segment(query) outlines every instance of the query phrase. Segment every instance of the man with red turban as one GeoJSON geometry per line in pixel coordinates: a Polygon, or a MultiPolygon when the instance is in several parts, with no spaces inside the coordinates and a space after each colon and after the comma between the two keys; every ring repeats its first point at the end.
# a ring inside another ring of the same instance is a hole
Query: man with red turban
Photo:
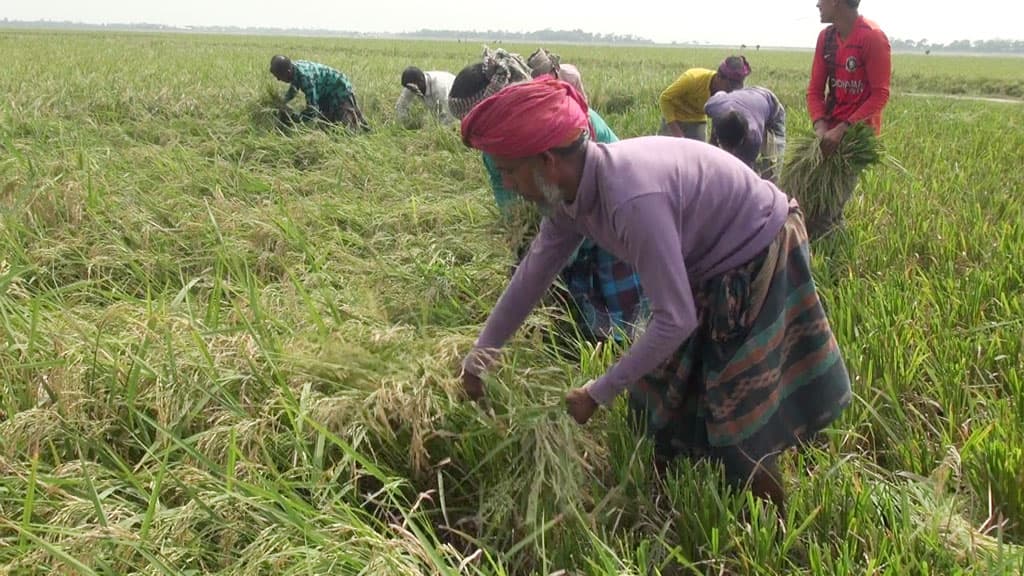
{"type": "Polygon", "coordinates": [[[799,207],[772,183],[762,179],[738,159],[720,149],[685,139],[651,136],[606,144],[590,141],[585,101],[568,83],[550,79],[510,86],[479,103],[461,122],[464,143],[493,156],[507,186],[526,199],[548,207],[541,228],[462,366],[463,387],[472,399],[483,397],[482,375],[497,362],[499,350],[524,321],[575,248],[587,237],[633,267],[638,273],[653,315],[645,331],[604,375],[566,394],[568,412],[581,424],[626,391],[633,410],[654,440],[658,468],[679,455],[704,456],[722,461],[731,481],[748,482],[754,494],[785,506],[775,458],[781,450],[802,443],[835,420],[852,398],[849,377],[811,276],[807,235],[799,207]]]}
{"type": "MultiPolygon", "coordinates": [[[[577,356],[577,339],[593,344],[611,341],[622,343],[630,339],[641,324],[646,311],[638,275],[626,265],[591,241],[584,241],[566,262],[555,285],[551,288],[549,301],[567,313],[551,332],[567,357],[577,356]]],[[[449,102],[453,114],[461,121],[479,102],[510,85],[531,80],[528,66],[518,55],[501,49],[485,49],[482,61],[467,66],[457,74],[451,88],[449,102]]],[[[481,153],[483,161],[508,239],[514,248],[517,262],[522,259],[539,227],[541,211],[504,187],[502,177],[489,154],[481,153]]],[[[588,110],[590,137],[599,142],[613,142],[619,139],[596,110],[588,110]]]]}

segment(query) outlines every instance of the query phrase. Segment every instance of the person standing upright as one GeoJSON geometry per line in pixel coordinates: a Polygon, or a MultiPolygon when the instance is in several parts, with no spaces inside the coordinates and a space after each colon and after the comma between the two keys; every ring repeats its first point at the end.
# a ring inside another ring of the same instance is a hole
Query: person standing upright
{"type": "MultiPolygon", "coordinates": [[[[891,76],[891,45],[886,35],[877,24],[859,14],[860,0],[819,0],[817,4],[822,22],[830,25],[819,33],[807,95],[807,105],[815,132],[820,139],[823,153],[829,155],[836,151],[850,125],[861,122],[867,123],[877,135],[881,133],[882,113],[889,100],[891,76]]],[[[808,222],[808,229],[815,237],[817,229],[830,229],[843,219],[842,210],[849,198],[843,198],[837,207],[835,214],[825,215],[826,222],[808,222]]]]}

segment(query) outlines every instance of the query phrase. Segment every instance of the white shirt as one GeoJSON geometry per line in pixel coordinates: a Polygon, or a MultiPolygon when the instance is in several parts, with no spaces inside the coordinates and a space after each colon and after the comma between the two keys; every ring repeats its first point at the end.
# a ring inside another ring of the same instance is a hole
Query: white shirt
{"type": "Polygon", "coordinates": [[[450,88],[456,76],[446,71],[429,71],[424,73],[426,84],[426,94],[422,95],[411,89],[404,87],[396,105],[396,115],[399,121],[404,124],[409,115],[409,108],[416,99],[421,99],[433,115],[444,123],[451,123],[455,120],[449,109],[448,101],[450,88]]]}

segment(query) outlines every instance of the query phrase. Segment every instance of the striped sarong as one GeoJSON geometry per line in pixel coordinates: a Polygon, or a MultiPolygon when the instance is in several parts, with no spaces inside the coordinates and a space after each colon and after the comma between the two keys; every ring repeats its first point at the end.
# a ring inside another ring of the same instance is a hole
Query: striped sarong
{"type": "Polygon", "coordinates": [[[727,473],[746,474],[749,462],[761,460],[808,439],[837,418],[853,397],[849,377],[811,276],[807,235],[800,211],[794,207],[783,229],[767,249],[749,263],[711,279],[697,289],[700,328],[660,367],[629,389],[632,414],[654,440],[656,457],[663,462],[679,456],[719,458],[725,465],[727,473]]]}

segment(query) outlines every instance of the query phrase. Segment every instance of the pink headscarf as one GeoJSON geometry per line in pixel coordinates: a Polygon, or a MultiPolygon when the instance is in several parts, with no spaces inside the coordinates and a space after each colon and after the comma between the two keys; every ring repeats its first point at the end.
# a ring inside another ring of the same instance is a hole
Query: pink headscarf
{"type": "Polygon", "coordinates": [[[736,82],[742,82],[751,72],[751,68],[745,56],[730,56],[723,60],[717,71],[719,75],[729,80],[736,82]]]}
{"type": "Polygon", "coordinates": [[[581,94],[568,83],[543,75],[535,81],[511,85],[477,104],[463,120],[461,126],[462,138],[466,145],[496,157],[511,158],[522,158],[539,154],[551,149],[571,144],[584,129],[594,133],[590,126],[587,105],[581,94]]]}

